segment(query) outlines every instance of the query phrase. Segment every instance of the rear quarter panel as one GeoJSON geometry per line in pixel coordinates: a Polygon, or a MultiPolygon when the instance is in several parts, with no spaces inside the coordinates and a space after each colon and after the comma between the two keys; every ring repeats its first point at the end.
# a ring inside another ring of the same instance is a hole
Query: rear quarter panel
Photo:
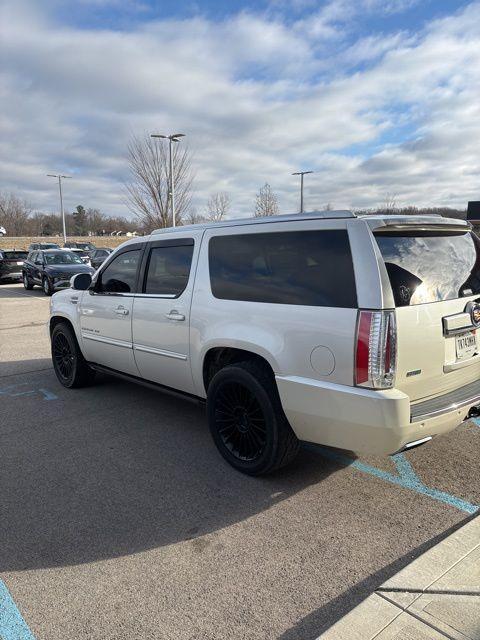
{"type": "Polygon", "coordinates": [[[332,229],[347,228],[346,220],[319,220],[297,222],[283,222],[225,228],[209,229],[205,232],[200,252],[192,304],[190,332],[192,370],[197,394],[205,398],[203,379],[203,362],[206,354],[211,348],[225,346],[248,350],[265,358],[276,375],[292,375],[349,385],[353,384],[353,356],[357,309],[352,309],[236,301],[218,299],[213,296],[210,284],[208,256],[208,244],[212,235],[225,235],[318,229],[332,229]]]}

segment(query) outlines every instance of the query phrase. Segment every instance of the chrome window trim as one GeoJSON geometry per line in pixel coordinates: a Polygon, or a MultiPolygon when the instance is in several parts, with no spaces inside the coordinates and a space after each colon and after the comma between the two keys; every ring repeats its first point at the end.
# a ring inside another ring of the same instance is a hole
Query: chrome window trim
{"type": "Polygon", "coordinates": [[[153,294],[139,293],[134,295],[137,298],[152,298],[169,299],[173,299],[177,298],[177,294],[153,294]]]}

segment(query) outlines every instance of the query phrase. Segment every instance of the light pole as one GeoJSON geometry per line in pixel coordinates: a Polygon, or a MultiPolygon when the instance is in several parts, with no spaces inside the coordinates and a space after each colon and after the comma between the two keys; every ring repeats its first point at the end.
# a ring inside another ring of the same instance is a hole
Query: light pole
{"type": "Polygon", "coordinates": [[[300,213],[304,213],[304,199],[303,195],[304,183],[304,175],[313,173],[313,171],[303,171],[301,172],[296,172],[291,174],[294,175],[300,175],[301,177],[300,199],[300,213]]]}
{"type": "Polygon", "coordinates": [[[172,142],[179,142],[178,138],[186,136],[184,135],[186,134],[179,133],[170,135],[156,134],[151,134],[151,138],[161,138],[169,140],[169,177],[170,179],[169,192],[171,200],[172,222],[172,226],[175,227],[176,226],[175,203],[174,180],[173,165],[172,142]]]}
{"type": "Polygon", "coordinates": [[[61,182],[63,178],[71,178],[71,176],[64,175],[58,174],[47,174],[48,178],[49,177],[57,178],[59,187],[60,203],[62,220],[63,228],[64,243],[66,243],[66,230],[65,217],[63,203],[62,186],[62,182],[61,182]]]}

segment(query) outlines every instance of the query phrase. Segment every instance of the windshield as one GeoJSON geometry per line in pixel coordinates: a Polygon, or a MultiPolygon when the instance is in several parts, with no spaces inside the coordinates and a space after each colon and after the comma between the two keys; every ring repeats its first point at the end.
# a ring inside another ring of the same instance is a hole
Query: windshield
{"type": "Polygon", "coordinates": [[[93,250],[97,247],[91,243],[77,243],[77,247],[81,249],[85,249],[87,251],[93,250]]]}
{"type": "Polygon", "coordinates": [[[428,231],[402,234],[397,232],[377,233],[375,236],[386,266],[392,288],[396,307],[448,300],[466,296],[476,295],[480,293],[480,241],[473,233],[455,232],[443,233],[428,231]]]}
{"type": "Polygon", "coordinates": [[[62,251],[63,252],[48,253],[44,253],[45,263],[48,265],[83,264],[83,263],[80,257],[72,252],[62,251]]]}
{"type": "Polygon", "coordinates": [[[41,249],[55,249],[59,248],[59,245],[54,243],[42,243],[40,246],[41,249]]]}

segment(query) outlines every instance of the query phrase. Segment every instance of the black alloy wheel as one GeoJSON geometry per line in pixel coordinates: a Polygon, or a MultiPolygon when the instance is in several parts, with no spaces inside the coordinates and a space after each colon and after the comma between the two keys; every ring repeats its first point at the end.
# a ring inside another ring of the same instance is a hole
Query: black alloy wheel
{"type": "Polygon", "coordinates": [[[42,285],[43,291],[46,296],[50,296],[53,294],[53,290],[50,282],[47,276],[44,276],[42,283],[42,285]]]}
{"type": "Polygon", "coordinates": [[[51,338],[51,349],[53,366],[58,379],[61,384],[68,388],[72,388],[85,386],[91,383],[95,376],[95,371],[90,368],[79,348],[74,332],[68,324],[61,322],[54,327],[51,338]]]}
{"type": "Polygon", "coordinates": [[[52,341],[52,353],[55,365],[55,369],[63,379],[68,380],[72,377],[75,365],[75,355],[71,345],[64,333],[59,332],[54,337],[52,341]]]}
{"type": "Polygon", "coordinates": [[[219,435],[224,445],[230,452],[234,456],[240,460],[247,461],[253,461],[260,456],[265,446],[267,429],[266,419],[256,395],[245,386],[238,382],[225,382],[218,390],[216,398],[215,420],[219,435]]]}
{"type": "Polygon", "coordinates": [[[236,469],[246,474],[256,476],[267,474],[289,463],[298,452],[299,443],[284,414],[273,373],[268,366],[257,360],[252,360],[229,365],[217,372],[208,386],[207,401],[207,412],[210,430],[214,441],[221,455],[236,469]]]}

